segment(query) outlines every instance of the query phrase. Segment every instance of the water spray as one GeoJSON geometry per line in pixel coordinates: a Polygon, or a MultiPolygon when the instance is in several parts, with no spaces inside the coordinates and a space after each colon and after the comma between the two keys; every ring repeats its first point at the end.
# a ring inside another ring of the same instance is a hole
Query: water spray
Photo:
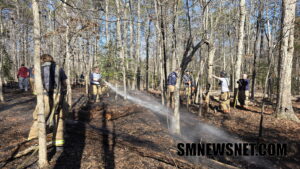
{"type": "MultiPolygon", "coordinates": [[[[208,124],[201,122],[193,117],[190,113],[180,113],[181,118],[179,119],[181,124],[191,125],[187,129],[183,130],[180,136],[179,136],[181,140],[184,140],[188,142],[192,142],[196,140],[199,141],[199,137],[201,137],[201,142],[212,143],[210,142],[219,143],[247,143],[236,136],[234,136],[229,134],[223,130],[208,124]]],[[[104,81],[106,85],[119,95],[139,105],[167,118],[167,119],[171,118],[171,126],[167,125],[169,129],[175,126],[172,125],[174,118],[172,110],[167,107],[163,105],[154,98],[150,96],[148,96],[141,92],[136,95],[138,96],[133,96],[115,87],[111,84],[105,81],[104,81]]],[[[271,166],[267,168],[272,168],[272,163],[265,159],[252,156],[247,157],[246,155],[241,157],[245,162],[246,160],[249,164],[253,164],[264,167],[271,166]]]]}

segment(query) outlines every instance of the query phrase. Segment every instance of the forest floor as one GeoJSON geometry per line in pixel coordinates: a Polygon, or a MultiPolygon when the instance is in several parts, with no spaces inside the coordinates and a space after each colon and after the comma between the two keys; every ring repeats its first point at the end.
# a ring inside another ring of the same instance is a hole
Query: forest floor
{"type": "MultiPolygon", "coordinates": [[[[233,159],[224,159],[216,157],[212,158],[186,158],[177,156],[177,143],[183,140],[173,135],[169,134],[165,118],[145,108],[130,101],[119,98],[116,101],[111,93],[111,97],[103,97],[100,103],[95,103],[89,102],[78,114],[78,121],[75,122],[70,120],[67,124],[66,130],[65,147],[63,152],[54,153],[53,148],[49,148],[50,168],[147,168],[260,168],[264,166],[254,166],[242,161],[233,159]]],[[[35,104],[35,97],[29,93],[23,93],[9,90],[5,93],[6,103],[0,103],[0,168],[16,168],[31,156],[29,154],[16,159],[8,158],[17,152],[36,144],[37,140],[30,142],[25,142],[32,122],[32,114],[35,104]]],[[[227,133],[248,142],[256,142],[259,130],[260,114],[260,106],[250,106],[249,110],[233,109],[230,113],[226,114],[219,112],[213,112],[203,113],[202,117],[196,116],[197,106],[191,106],[191,112],[181,111],[194,119],[194,122],[209,124],[223,130],[227,133]]],[[[271,114],[270,108],[267,107],[263,122],[263,133],[260,142],[271,143],[288,143],[288,155],[285,157],[262,157],[271,162],[274,165],[265,168],[300,168],[300,124],[285,120],[279,120],[274,118],[271,114]]],[[[37,168],[36,163],[38,157],[34,157],[27,161],[25,166],[29,168],[37,168]]],[[[188,132],[194,124],[190,124],[182,123],[182,132],[188,132]]],[[[82,95],[83,90],[74,89],[74,101],[82,95]]],[[[300,118],[300,100],[294,103],[297,116],[300,118]]],[[[216,100],[212,104],[217,105],[216,100]]]]}

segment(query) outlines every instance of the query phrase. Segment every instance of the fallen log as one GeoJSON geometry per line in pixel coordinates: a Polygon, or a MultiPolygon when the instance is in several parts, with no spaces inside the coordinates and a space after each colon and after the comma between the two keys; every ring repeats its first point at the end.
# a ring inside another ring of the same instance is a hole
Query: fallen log
{"type": "MultiPolygon", "coordinates": [[[[38,149],[38,145],[35,145],[31,146],[24,150],[18,153],[14,156],[12,157],[15,159],[23,156],[28,154],[37,149],[38,149]]],[[[48,148],[52,147],[53,143],[52,145],[52,141],[51,141],[47,143],[47,148],[48,148]]]]}
{"type": "Polygon", "coordinates": [[[86,96],[80,96],[82,97],[78,97],[80,98],[76,101],[75,102],[72,106],[72,109],[70,109],[74,112],[78,112],[82,107],[86,105],[88,101],[88,97],[86,96]]]}
{"type": "Polygon", "coordinates": [[[82,108],[83,107],[87,105],[88,101],[89,100],[87,96],[81,96],[75,104],[73,104],[71,111],[73,115],[74,119],[76,119],[77,121],[78,117],[78,113],[82,108]]]}

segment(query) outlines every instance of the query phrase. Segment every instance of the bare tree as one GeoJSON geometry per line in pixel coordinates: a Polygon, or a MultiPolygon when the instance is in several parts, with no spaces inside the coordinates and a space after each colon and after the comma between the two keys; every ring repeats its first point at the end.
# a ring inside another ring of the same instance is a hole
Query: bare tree
{"type": "MultiPolygon", "coordinates": [[[[259,0],[259,8],[258,15],[256,23],[256,36],[254,44],[254,57],[253,64],[252,79],[251,96],[252,99],[254,99],[255,95],[255,84],[256,80],[257,66],[257,61],[260,51],[259,49],[260,47],[259,39],[261,33],[262,21],[263,3],[261,0],[259,0]]],[[[264,39],[260,39],[262,42],[263,40],[264,39]]]]}
{"type": "Polygon", "coordinates": [[[37,1],[38,0],[32,0],[32,8],[34,24],[33,28],[34,34],[34,57],[35,77],[35,88],[37,95],[37,103],[36,107],[38,118],[38,125],[39,147],[39,167],[42,168],[46,167],[48,164],[47,156],[46,135],[46,130],[45,119],[44,108],[43,93],[43,89],[41,73],[40,54],[40,44],[41,46],[40,37],[40,32],[39,5],[37,1]]]}
{"type": "Polygon", "coordinates": [[[295,114],[292,106],[291,83],[292,67],[292,63],[294,51],[294,29],[295,23],[294,25],[295,18],[296,0],[282,0],[282,13],[281,34],[281,38],[282,38],[280,46],[280,51],[278,67],[278,76],[279,74],[278,83],[277,104],[276,111],[276,115],[280,118],[284,118],[300,122],[300,121],[295,114]]]}
{"type": "Polygon", "coordinates": [[[126,73],[125,60],[124,47],[123,40],[121,34],[121,15],[120,6],[120,2],[119,0],[115,0],[117,11],[117,23],[116,27],[117,31],[117,35],[118,47],[120,47],[120,52],[119,52],[121,60],[123,79],[123,85],[125,96],[125,100],[126,98],[127,89],[126,84],[126,73]]]}
{"type": "MultiPolygon", "coordinates": [[[[244,35],[244,31],[245,13],[245,0],[240,0],[239,7],[240,7],[239,22],[238,37],[238,41],[237,54],[235,64],[235,80],[234,79],[235,89],[235,96],[237,93],[238,84],[236,83],[235,82],[236,79],[238,79],[240,78],[241,70],[242,61],[243,53],[243,47],[244,35]]],[[[236,102],[236,101],[237,100],[233,101],[236,102]]]]}
{"type": "Polygon", "coordinates": [[[137,25],[137,34],[136,47],[135,51],[136,49],[135,60],[134,67],[134,71],[132,89],[140,88],[139,87],[138,85],[137,87],[138,81],[137,83],[138,77],[137,78],[138,74],[138,70],[141,68],[139,68],[140,60],[140,54],[141,32],[141,3],[140,1],[142,0],[138,0],[137,5],[137,22],[138,20],[137,25]]]}
{"type": "Polygon", "coordinates": [[[2,11],[0,8],[0,36],[1,34],[0,41],[0,102],[4,102],[3,89],[3,76],[4,78],[2,71],[3,73],[3,62],[4,58],[3,53],[3,49],[1,48],[4,48],[2,41],[3,30],[2,15],[2,11]]]}
{"type": "MultiPolygon", "coordinates": [[[[66,53],[65,64],[66,73],[67,77],[68,77],[66,81],[67,85],[67,100],[69,105],[72,105],[72,97],[71,80],[71,71],[70,62],[71,62],[70,58],[71,54],[70,51],[70,47],[69,42],[70,44],[69,31],[69,23],[67,18],[66,20],[66,24],[65,41],[66,45],[65,48],[66,53]]],[[[65,0],[65,3],[63,5],[66,17],[68,18],[69,13],[68,12],[68,8],[67,10],[66,4],[68,3],[67,0],[65,0]]]]}
{"type": "Polygon", "coordinates": [[[149,51],[149,42],[151,34],[151,20],[148,14],[147,20],[147,24],[148,22],[147,27],[148,27],[146,33],[146,40],[145,38],[146,42],[146,89],[148,92],[149,86],[149,54],[150,56],[149,51]]]}

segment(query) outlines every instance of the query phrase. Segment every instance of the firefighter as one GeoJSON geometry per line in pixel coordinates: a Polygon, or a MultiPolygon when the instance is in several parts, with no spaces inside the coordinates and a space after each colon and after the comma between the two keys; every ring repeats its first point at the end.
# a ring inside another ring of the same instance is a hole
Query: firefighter
{"type": "MultiPolygon", "coordinates": [[[[47,122],[47,129],[51,125],[53,125],[53,142],[56,147],[56,150],[59,151],[63,150],[64,142],[64,119],[68,108],[68,106],[65,100],[66,90],[66,81],[67,77],[63,69],[56,65],[54,61],[52,56],[48,54],[41,55],[41,72],[42,76],[43,88],[44,108],[45,118],[47,122]]],[[[38,133],[37,108],[33,113],[34,121],[29,133],[28,140],[38,137],[38,133]]]]}
{"type": "Polygon", "coordinates": [[[81,87],[83,87],[85,83],[85,77],[83,73],[84,72],[82,72],[79,78],[79,83],[81,87]]]}
{"type": "Polygon", "coordinates": [[[247,74],[243,74],[243,76],[241,80],[240,78],[237,82],[239,85],[238,99],[241,106],[241,107],[246,109],[248,108],[249,98],[249,86],[250,82],[248,78],[247,80],[247,74]]]}
{"type": "Polygon", "coordinates": [[[102,83],[101,85],[102,81],[101,82],[102,75],[100,73],[100,69],[98,67],[94,67],[92,73],[90,75],[90,82],[92,89],[92,98],[95,102],[99,102],[100,100],[100,96],[102,93],[102,83]]]}
{"type": "Polygon", "coordinates": [[[191,100],[192,94],[195,88],[194,81],[193,77],[190,70],[186,70],[185,74],[183,76],[183,82],[185,90],[185,94],[187,99],[187,104],[189,105],[191,104],[191,100]]]}
{"type": "Polygon", "coordinates": [[[229,113],[230,111],[230,95],[229,86],[230,82],[229,78],[226,77],[226,73],[225,72],[221,72],[220,75],[222,77],[218,77],[214,75],[212,75],[212,76],[220,81],[221,89],[220,102],[220,106],[221,110],[225,113],[229,113]]]}
{"type": "Polygon", "coordinates": [[[180,69],[176,68],[178,69],[174,69],[176,70],[172,72],[168,75],[167,83],[168,89],[168,106],[172,108],[174,107],[174,103],[175,99],[174,96],[175,88],[177,80],[178,75],[176,74],[178,74],[180,69]]]}

